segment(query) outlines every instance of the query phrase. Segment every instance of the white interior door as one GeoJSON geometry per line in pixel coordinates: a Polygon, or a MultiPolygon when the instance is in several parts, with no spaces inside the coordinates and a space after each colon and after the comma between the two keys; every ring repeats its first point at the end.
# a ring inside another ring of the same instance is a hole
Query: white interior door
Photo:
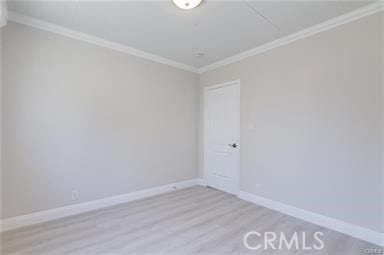
{"type": "Polygon", "coordinates": [[[240,160],[240,82],[232,82],[226,84],[205,88],[204,131],[205,154],[204,167],[204,175],[207,185],[237,195],[239,182],[240,160]]]}

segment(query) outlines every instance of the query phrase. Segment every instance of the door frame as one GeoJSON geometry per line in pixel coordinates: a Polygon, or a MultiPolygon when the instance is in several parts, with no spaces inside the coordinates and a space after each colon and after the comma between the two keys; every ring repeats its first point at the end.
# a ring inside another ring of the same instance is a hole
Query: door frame
{"type": "Polygon", "coordinates": [[[208,91],[214,89],[230,86],[236,86],[238,94],[238,110],[237,108],[239,118],[238,121],[239,128],[238,129],[239,131],[237,135],[237,139],[238,151],[237,155],[238,165],[238,170],[235,174],[235,182],[236,186],[235,195],[238,195],[240,188],[240,178],[241,164],[240,160],[241,150],[241,139],[240,135],[241,131],[241,113],[240,106],[241,100],[240,79],[231,81],[219,84],[208,86],[204,88],[203,116],[203,179],[205,186],[208,186],[208,180],[207,176],[208,172],[207,165],[207,128],[206,124],[207,116],[206,112],[207,106],[207,101],[206,99],[208,91]]]}

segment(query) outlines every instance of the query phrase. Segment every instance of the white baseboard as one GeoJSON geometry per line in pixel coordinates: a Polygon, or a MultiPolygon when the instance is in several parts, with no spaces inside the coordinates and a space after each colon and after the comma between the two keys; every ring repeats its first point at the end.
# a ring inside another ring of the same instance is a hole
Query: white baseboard
{"type": "Polygon", "coordinates": [[[372,230],[355,225],[336,219],[318,214],[308,211],[292,206],[279,202],[262,197],[243,191],[239,191],[238,198],[269,208],[294,217],[329,229],[363,240],[372,243],[382,246],[384,246],[384,233],[377,232],[372,230]]]}
{"type": "Polygon", "coordinates": [[[197,182],[198,180],[198,185],[206,187],[207,185],[206,180],[204,179],[198,179],[197,182]]]}
{"type": "Polygon", "coordinates": [[[0,220],[0,232],[14,229],[39,223],[45,222],[61,218],[86,212],[111,206],[136,200],[172,191],[177,189],[181,189],[193,186],[199,183],[198,179],[189,180],[166,185],[137,191],[130,193],[82,203],[72,205],[53,209],[46,210],[34,213],[0,220]]]}
{"type": "MultiPolygon", "coordinates": [[[[125,194],[87,202],[58,208],[38,212],[6,219],[0,220],[0,232],[49,221],[86,212],[111,206],[136,200],[172,191],[176,189],[181,189],[197,185],[206,186],[205,179],[193,179],[184,181],[125,194]]],[[[378,232],[342,221],[308,211],[279,202],[255,195],[247,192],[239,191],[238,198],[269,208],[308,222],[334,230],[359,239],[379,245],[384,246],[384,233],[378,232]]]]}

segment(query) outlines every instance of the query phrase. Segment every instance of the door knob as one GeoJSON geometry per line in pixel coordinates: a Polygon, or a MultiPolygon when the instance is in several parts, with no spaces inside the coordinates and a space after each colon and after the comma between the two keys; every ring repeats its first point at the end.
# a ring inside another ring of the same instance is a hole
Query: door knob
{"type": "Polygon", "coordinates": [[[234,148],[238,147],[237,146],[236,143],[232,143],[234,144],[228,144],[228,146],[230,146],[234,148]]]}

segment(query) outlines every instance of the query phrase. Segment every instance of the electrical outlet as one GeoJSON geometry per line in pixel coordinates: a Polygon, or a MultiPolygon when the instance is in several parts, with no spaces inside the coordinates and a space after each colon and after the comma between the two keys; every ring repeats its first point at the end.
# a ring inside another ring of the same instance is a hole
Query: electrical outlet
{"type": "Polygon", "coordinates": [[[77,200],[79,195],[78,190],[72,190],[71,195],[72,200],[77,200]]]}

